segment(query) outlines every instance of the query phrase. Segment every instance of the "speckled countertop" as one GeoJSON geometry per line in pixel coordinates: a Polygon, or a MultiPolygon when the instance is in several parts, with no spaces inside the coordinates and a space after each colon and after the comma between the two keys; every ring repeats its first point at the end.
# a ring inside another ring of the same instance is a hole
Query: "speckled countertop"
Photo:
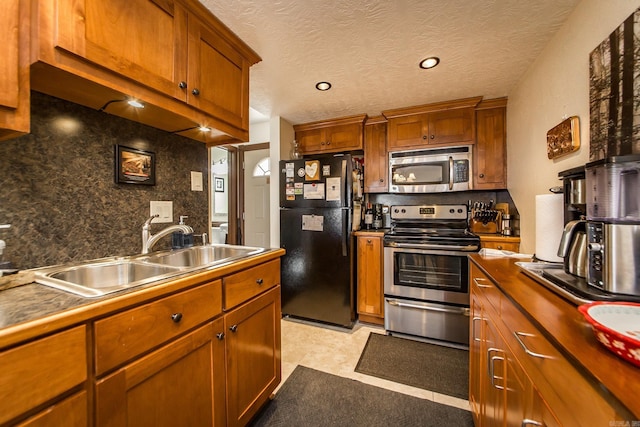
{"type": "Polygon", "coordinates": [[[284,254],[283,249],[270,249],[265,252],[228,264],[185,273],[165,280],[136,287],[96,298],[86,298],[33,282],[33,273],[28,271],[20,272],[15,275],[2,277],[0,283],[0,349],[60,329],[120,310],[129,306],[146,302],[197,284],[212,280],[278,258],[284,254]]]}

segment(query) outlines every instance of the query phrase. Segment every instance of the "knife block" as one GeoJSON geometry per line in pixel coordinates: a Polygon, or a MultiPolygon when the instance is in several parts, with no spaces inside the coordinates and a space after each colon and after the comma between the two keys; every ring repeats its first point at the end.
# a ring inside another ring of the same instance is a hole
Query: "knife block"
{"type": "Polygon", "coordinates": [[[494,221],[482,222],[482,221],[471,218],[470,223],[470,228],[471,232],[475,233],[488,234],[494,234],[499,233],[501,228],[499,226],[501,219],[501,213],[499,213],[494,221]]]}

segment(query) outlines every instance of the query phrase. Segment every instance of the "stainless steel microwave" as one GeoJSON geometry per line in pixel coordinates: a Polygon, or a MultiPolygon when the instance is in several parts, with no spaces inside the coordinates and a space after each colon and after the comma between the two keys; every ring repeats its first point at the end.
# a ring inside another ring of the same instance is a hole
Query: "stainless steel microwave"
{"type": "Polygon", "coordinates": [[[472,189],[472,146],[457,146],[453,147],[394,152],[389,152],[389,193],[436,193],[441,192],[464,191],[472,189]]]}

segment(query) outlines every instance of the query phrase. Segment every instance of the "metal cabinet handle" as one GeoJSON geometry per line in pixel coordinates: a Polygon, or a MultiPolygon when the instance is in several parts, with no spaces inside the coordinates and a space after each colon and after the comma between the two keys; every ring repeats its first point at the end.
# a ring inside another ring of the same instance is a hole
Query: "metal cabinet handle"
{"type": "Polygon", "coordinates": [[[229,329],[230,331],[235,333],[237,330],[238,326],[239,325],[236,324],[232,325],[229,329]]]}
{"type": "Polygon", "coordinates": [[[264,281],[263,280],[262,278],[258,278],[256,281],[256,282],[258,285],[262,285],[264,281]]]}
{"type": "Polygon", "coordinates": [[[521,427],[532,426],[543,426],[543,423],[534,420],[528,419],[523,419],[521,425],[521,427]]]}
{"type": "Polygon", "coordinates": [[[525,353],[533,357],[545,359],[553,359],[553,357],[539,353],[534,352],[528,349],[521,337],[535,337],[535,335],[533,334],[515,331],[514,334],[515,337],[523,349],[524,349],[525,353]]]}
{"type": "Polygon", "coordinates": [[[482,318],[481,317],[473,316],[471,320],[471,330],[473,341],[479,342],[482,340],[481,339],[476,337],[476,331],[475,322],[478,320],[482,320],[482,318]]]}
{"type": "Polygon", "coordinates": [[[192,90],[192,94],[196,96],[198,96],[200,93],[199,89],[195,88],[192,90]]]}
{"type": "Polygon", "coordinates": [[[367,244],[371,244],[372,242],[372,240],[371,239],[367,239],[367,244]]]}
{"type": "Polygon", "coordinates": [[[427,135],[423,135],[422,139],[425,140],[427,139],[427,135]]]}
{"type": "Polygon", "coordinates": [[[479,178],[484,178],[485,175],[482,173],[480,173],[479,176],[479,178]]]}
{"type": "Polygon", "coordinates": [[[470,316],[470,309],[465,307],[461,307],[457,309],[431,306],[427,306],[415,304],[400,302],[396,300],[387,299],[386,301],[391,305],[399,307],[403,307],[419,309],[427,311],[431,311],[447,313],[456,314],[461,314],[465,316],[470,316]]]}
{"type": "Polygon", "coordinates": [[[503,377],[496,377],[494,373],[494,362],[497,360],[504,361],[506,358],[499,356],[491,356],[491,352],[498,352],[503,353],[502,349],[494,348],[488,348],[487,351],[488,373],[490,378],[491,385],[495,388],[499,390],[504,390],[504,386],[497,385],[495,382],[495,379],[505,380],[503,377]]]}
{"type": "Polygon", "coordinates": [[[484,281],[487,279],[479,278],[473,278],[473,280],[476,286],[480,288],[490,288],[493,286],[491,285],[483,285],[478,282],[483,281],[484,281]]]}
{"type": "Polygon", "coordinates": [[[380,177],[379,182],[383,183],[381,182],[384,182],[384,180],[385,179],[381,178],[380,177]]]}
{"type": "Polygon", "coordinates": [[[173,322],[178,323],[180,322],[183,316],[181,312],[180,314],[179,312],[171,315],[171,318],[173,322]]]}
{"type": "Polygon", "coordinates": [[[187,83],[185,81],[181,81],[178,85],[180,89],[186,89],[187,87],[187,83]]]}
{"type": "Polygon", "coordinates": [[[216,334],[216,338],[219,340],[223,340],[225,336],[225,334],[221,332],[221,333],[216,334]]]}

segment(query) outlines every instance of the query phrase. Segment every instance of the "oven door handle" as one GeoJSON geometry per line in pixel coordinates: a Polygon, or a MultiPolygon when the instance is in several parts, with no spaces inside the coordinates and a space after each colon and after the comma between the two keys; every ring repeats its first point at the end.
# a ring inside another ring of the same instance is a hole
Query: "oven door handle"
{"type": "Polygon", "coordinates": [[[388,242],[384,245],[388,247],[399,248],[403,248],[421,250],[451,250],[463,252],[474,252],[478,250],[478,245],[468,245],[464,246],[456,245],[440,245],[418,244],[410,244],[394,242],[388,242]]]}
{"type": "Polygon", "coordinates": [[[415,308],[428,311],[432,311],[448,313],[455,314],[461,314],[466,316],[470,316],[470,309],[467,307],[456,308],[458,309],[422,305],[402,302],[392,299],[385,300],[391,305],[399,307],[415,308]]]}
{"type": "Polygon", "coordinates": [[[454,164],[453,157],[450,156],[449,159],[449,190],[451,190],[453,189],[454,181],[454,164]]]}

